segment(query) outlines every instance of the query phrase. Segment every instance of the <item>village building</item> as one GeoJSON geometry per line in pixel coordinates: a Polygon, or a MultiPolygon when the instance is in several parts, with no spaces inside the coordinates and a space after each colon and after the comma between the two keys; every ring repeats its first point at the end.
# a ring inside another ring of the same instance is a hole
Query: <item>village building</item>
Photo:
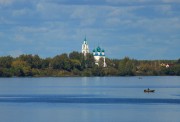
{"type": "Polygon", "coordinates": [[[163,67],[169,68],[171,66],[169,64],[161,63],[160,66],[163,67]]]}

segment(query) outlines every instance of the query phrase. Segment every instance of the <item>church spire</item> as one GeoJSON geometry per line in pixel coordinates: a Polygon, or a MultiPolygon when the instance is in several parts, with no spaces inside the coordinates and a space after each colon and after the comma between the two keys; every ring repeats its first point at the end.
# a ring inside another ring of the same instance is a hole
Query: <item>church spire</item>
{"type": "Polygon", "coordinates": [[[86,37],[85,35],[84,42],[82,45],[82,52],[84,55],[85,57],[88,52],[89,54],[89,48],[86,37]]]}
{"type": "Polygon", "coordinates": [[[84,43],[85,44],[87,44],[87,41],[86,36],[85,34],[84,43]]]}
{"type": "Polygon", "coordinates": [[[84,40],[84,41],[88,41],[86,39],[86,34],[84,40]]]}

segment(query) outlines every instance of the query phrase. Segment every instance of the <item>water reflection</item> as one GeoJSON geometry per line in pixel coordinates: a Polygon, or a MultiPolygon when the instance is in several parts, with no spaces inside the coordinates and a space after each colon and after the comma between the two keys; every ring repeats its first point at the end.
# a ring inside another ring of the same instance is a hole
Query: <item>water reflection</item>
{"type": "Polygon", "coordinates": [[[19,103],[76,103],[97,104],[148,104],[152,103],[164,104],[162,103],[171,104],[180,104],[180,99],[160,99],[154,98],[156,99],[150,98],[110,98],[92,95],[1,95],[0,98],[0,102],[4,102],[19,103]]]}

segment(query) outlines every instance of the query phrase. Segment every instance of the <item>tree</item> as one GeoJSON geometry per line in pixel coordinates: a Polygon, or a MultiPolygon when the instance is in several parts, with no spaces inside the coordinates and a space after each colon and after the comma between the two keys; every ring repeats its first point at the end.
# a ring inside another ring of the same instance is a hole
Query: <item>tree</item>
{"type": "Polygon", "coordinates": [[[18,59],[23,61],[27,62],[28,65],[32,68],[36,68],[40,69],[41,67],[42,59],[39,59],[41,58],[37,55],[32,56],[34,55],[20,55],[18,59]]]}
{"type": "Polygon", "coordinates": [[[75,59],[81,61],[83,58],[83,54],[75,51],[74,51],[70,53],[69,56],[70,59],[75,59]]]}
{"type": "Polygon", "coordinates": [[[57,69],[70,71],[72,69],[72,65],[70,59],[69,59],[67,54],[63,53],[65,54],[58,55],[53,58],[51,62],[51,64],[53,68],[53,69],[57,69]]]}
{"type": "Polygon", "coordinates": [[[14,59],[10,56],[6,56],[4,57],[0,57],[0,67],[3,68],[10,68],[11,66],[11,64],[14,59]]]}
{"type": "Polygon", "coordinates": [[[13,74],[11,70],[11,69],[4,68],[0,68],[0,77],[9,77],[13,76],[13,74]]]}
{"type": "Polygon", "coordinates": [[[27,62],[19,60],[16,60],[12,62],[12,66],[13,70],[15,76],[32,76],[31,69],[31,68],[27,63],[27,62]]]}
{"type": "Polygon", "coordinates": [[[70,60],[72,65],[73,69],[76,69],[81,70],[81,62],[79,60],[75,59],[72,59],[70,60]]]}
{"type": "Polygon", "coordinates": [[[180,59],[178,59],[177,63],[180,64],[180,59]]]}
{"type": "Polygon", "coordinates": [[[79,70],[83,70],[85,67],[85,58],[83,54],[78,52],[73,51],[73,52],[69,54],[69,59],[71,60],[73,67],[73,68],[77,68],[79,70]]]}
{"type": "Polygon", "coordinates": [[[45,58],[47,59],[42,59],[41,62],[41,67],[42,69],[49,68],[51,60],[53,59],[49,58],[45,58]]]}
{"type": "Polygon", "coordinates": [[[116,64],[115,61],[112,60],[108,58],[106,58],[106,61],[107,67],[112,67],[116,68],[116,64]]]}
{"type": "Polygon", "coordinates": [[[132,60],[131,60],[127,57],[126,57],[121,61],[119,63],[119,74],[123,76],[129,75],[127,76],[131,75],[129,76],[134,75],[134,72],[133,71],[135,68],[133,64],[132,60]]]}
{"type": "Polygon", "coordinates": [[[32,55],[32,68],[35,68],[40,69],[42,66],[42,60],[38,55],[34,55],[33,57],[32,55]]]}
{"type": "Polygon", "coordinates": [[[92,75],[95,76],[104,76],[105,74],[103,69],[105,69],[96,65],[92,68],[92,75]]]}
{"type": "Polygon", "coordinates": [[[95,60],[93,55],[89,53],[88,55],[87,53],[85,60],[85,64],[86,68],[91,68],[95,66],[95,60]]]}

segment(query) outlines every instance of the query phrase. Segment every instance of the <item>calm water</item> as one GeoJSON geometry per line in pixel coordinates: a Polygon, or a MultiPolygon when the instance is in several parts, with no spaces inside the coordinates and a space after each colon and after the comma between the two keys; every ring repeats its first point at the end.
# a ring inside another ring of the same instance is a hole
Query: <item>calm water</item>
{"type": "Polygon", "coordinates": [[[142,77],[142,80],[137,77],[91,77],[85,78],[0,78],[0,122],[145,122],[180,122],[180,77],[142,77]],[[144,93],[143,90],[147,88],[156,89],[155,93],[144,93]]]}

